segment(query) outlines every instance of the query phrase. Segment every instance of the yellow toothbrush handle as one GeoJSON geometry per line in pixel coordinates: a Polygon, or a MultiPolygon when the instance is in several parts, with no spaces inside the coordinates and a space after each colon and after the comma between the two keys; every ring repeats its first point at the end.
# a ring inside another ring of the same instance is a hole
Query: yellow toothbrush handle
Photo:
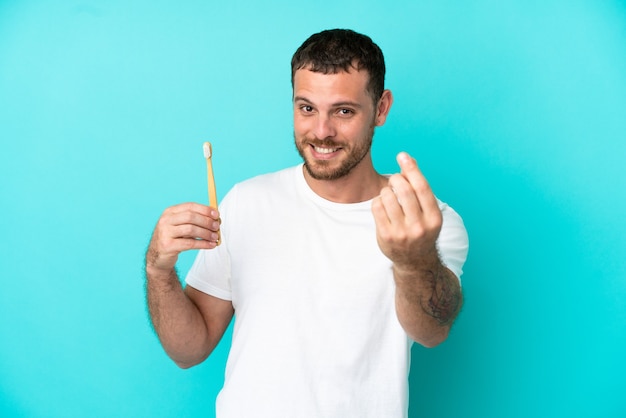
{"type": "Polygon", "coordinates": [[[217,209],[218,207],[218,203],[215,183],[211,158],[207,158],[207,173],[208,187],[209,205],[217,209]]]}
{"type": "MultiPolygon", "coordinates": [[[[207,165],[207,180],[208,188],[209,206],[218,209],[218,202],[215,183],[212,162],[212,148],[210,142],[205,142],[204,147],[205,156],[207,165]]],[[[221,234],[218,230],[218,238],[217,245],[220,245],[221,241],[221,234]]]]}

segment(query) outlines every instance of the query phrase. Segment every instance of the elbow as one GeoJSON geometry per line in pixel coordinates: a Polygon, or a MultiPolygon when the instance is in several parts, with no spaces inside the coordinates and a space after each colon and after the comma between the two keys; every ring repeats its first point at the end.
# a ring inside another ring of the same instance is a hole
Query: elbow
{"type": "Polygon", "coordinates": [[[418,343],[422,345],[424,347],[429,349],[434,348],[438,346],[446,340],[444,339],[428,339],[430,340],[420,342],[419,340],[418,343]]]}
{"type": "Polygon", "coordinates": [[[203,359],[199,361],[187,361],[173,360],[176,365],[177,366],[181,369],[189,369],[201,363],[202,363],[203,359]]]}
{"type": "Polygon", "coordinates": [[[421,345],[426,348],[434,348],[438,346],[444,342],[448,338],[450,327],[448,326],[440,326],[437,330],[426,335],[418,335],[410,336],[415,342],[421,345]]]}
{"type": "Polygon", "coordinates": [[[186,362],[176,361],[174,359],[174,363],[181,369],[188,369],[196,365],[197,363],[186,362]]]}
{"type": "Polygon", "coordinates": [[[189,369],[193,367],[202,363],[208,356],[208,354],[192,358],[175,358],[170,356],[173,362],[181,369],[189,369]]]}

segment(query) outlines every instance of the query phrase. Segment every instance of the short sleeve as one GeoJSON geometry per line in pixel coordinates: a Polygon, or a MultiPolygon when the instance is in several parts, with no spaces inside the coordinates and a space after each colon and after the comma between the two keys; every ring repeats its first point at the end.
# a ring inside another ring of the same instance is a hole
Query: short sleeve
{"type": "Polygon", "coordinates": [[[230,283],[230,261],[223,241],[220,246],[213,250],[200,250],[197,255],[194,262],[185,279],[187,285],[208,294],[224,300],[232,300],[232,295],[230,283]]]}
{"type": "Polygon", "coordinates": [[[462,219],[452,208],[439,200],[439,206],[442,212],[443,220],[442,228],[437,243],[441,262],[449,269],[460,279],[463,272],[463,266],[467,258],[469,246],[469,241],[466,229],[462,219]]]}

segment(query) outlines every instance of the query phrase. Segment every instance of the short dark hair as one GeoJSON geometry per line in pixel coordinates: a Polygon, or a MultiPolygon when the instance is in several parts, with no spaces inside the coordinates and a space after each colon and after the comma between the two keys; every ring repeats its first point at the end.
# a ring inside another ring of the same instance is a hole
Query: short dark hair
{"type": "Polygon", "coordinates": [[[375,103],[380,99],[384,90],[385,66],[384,57],[381,49],[367,36],[348,29],[331,29],[314,34],[307,39],[297,50],[294,54],[291,61],[291,82],[293,87],[295,72],[300,69],[306,68],[314,72],[320,72],[324,74],[336,74],[342,71],[347,72],[352,68],[359,70],[365,69],[369,74],[369,80],[367,88],[375,103]]]}

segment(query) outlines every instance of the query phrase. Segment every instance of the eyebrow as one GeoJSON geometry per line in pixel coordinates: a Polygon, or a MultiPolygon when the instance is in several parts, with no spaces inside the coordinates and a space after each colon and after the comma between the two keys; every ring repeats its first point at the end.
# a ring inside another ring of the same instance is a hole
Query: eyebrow
{"type": "MultiPolygon", "coordinates": [[[[346,101],[340,101],[342,102],[337,102],[332,104],[332,107],[352,107],[357,108],[359,109],[363,107],[362,105],[356,102],[346,101]]],[[[301,101],[309,104],[313,104],[313,102],[312,102],[305,97],[301,96],[295,96],[293,100],[295,102],[301,101]]]]}

